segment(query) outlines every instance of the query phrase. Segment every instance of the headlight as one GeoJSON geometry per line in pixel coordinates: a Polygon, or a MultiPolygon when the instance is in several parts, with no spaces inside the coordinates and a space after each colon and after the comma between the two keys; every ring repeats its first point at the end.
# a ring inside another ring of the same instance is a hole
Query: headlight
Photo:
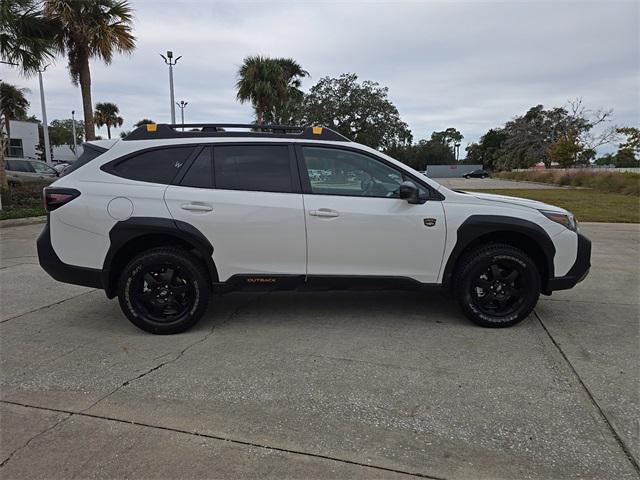
{"type": "Polygon", "coordinates": [[[577,231],[578,227],[577,222],[573,214],[569,213],[567,214],[556,212],[543,210],[539,210],[544,216],[551,220],[564,226],[568,229],[573,231],[577,231]]]}

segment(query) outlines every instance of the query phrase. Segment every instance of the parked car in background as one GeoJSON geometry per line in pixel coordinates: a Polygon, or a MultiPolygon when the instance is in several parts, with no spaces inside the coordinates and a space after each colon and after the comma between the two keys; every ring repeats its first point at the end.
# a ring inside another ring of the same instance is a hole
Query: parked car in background
{"type": "Polygon", "coordinates": [[[6,161],[6,168],[7,180],[9,184],[19,184],[35,182],[50,183],[57,179],[59,173],[52,167],[43,162],[35,160],[19,158],[8,158],[6,161]]]}
{"type": "Polygon", "coordinates": [[[58,173],[59,174],[63,172],[65,168],[66,168],[72,164],[68,162],[59,162],[54,165],[53,166],[53,167],[58,173]]]}
{"type": "Polygon", "coordinates": [[[463,177],[467,179],[472,178],[487,178],[490,176],[488,172],[484,170],[480,169],[478,169],[463,175],[463,177]]]}

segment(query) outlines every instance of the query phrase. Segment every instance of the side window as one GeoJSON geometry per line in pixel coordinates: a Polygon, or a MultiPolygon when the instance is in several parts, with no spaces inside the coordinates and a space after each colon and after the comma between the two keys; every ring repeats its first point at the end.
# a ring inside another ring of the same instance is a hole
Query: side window
{"type": "Polygon", "coordinates": [[[240,146],[215,146],[214,151],[214,179],[216,188],[220,189],[290,193],[294,191],[291,170],[291,162],[288,146],[280,145],[244,145],[240,146]]]}
{"type": "Polygon", "coordinates": [[[56,174],[56,170],[51,167],[43,163],[37,162],[29,162],[36,173],[52,174],[56,174]]]}
{"type": "Polygon", "coordinates": [[[24,160],[7,160],[7,170],[12,171],[27,173],[33,173],[34,171],[30,164],[24,160]]]}
{"type": "Polygon", "coordinates": [[[169,184],[190,155],[194,147],[169,147],[143,152],[118,162],[113,167],[113,172],[117,175],[125,178],[147,182],[165,184],[169,184]]]}
{"type": "Polygon", "coordinates": [[[185,186],[201,188],[212,188],[212,164],[211,147],[205,147],[194,161],[186,174],[182,180],[180,185],[185,186]]]}
{"type": "Polygon", "coordinates": [[[345,150],[317,147],[302,147],[303,154],[310,181],[312,193],[316,194],[399,198],[399,188],[404,178],[402,173],[369,156],[345,150]]]}

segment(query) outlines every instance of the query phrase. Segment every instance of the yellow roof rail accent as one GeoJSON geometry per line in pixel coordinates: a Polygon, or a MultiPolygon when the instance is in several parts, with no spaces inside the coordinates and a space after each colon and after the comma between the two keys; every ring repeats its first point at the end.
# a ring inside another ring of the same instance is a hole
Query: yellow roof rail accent
{"type": "Polygon", "coordinates": [[[314,126],[313,128],[312,126],[312,133],[315,135],[321,135],[322,133],[323,127],[318,126],[314,126]]]}
{"type": "Polygon", "coordinates": [[[156,132],[157,128],[157,124],[146,124],[146,128],[147,132],[156,132]]]}

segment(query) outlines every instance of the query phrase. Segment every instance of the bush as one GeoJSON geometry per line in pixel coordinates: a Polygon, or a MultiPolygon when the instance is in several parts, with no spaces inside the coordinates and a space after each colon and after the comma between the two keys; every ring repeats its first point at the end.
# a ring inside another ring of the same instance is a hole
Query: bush
{"type": "Polygon", "coordinates": [[[45,212],[42,206],[42,188],[47,184],[33,183],[16,185],[2,189],[0,193],[2,200],[2,210],[0,213],[0,219],[13,218],[19,218],[33,216],[44,215],[45,212]]]}
{"type": "Polygon", "coordinates": [[[598,191],[628,195],[640,196],[640,174],[625,172],[620,172],[574,169],[576,170],[543,170],[516,172],[502,172],[495,174],[499,178],[553,184],[563,186],[570,186],[586,188],[590,188],[598,191]]]}

